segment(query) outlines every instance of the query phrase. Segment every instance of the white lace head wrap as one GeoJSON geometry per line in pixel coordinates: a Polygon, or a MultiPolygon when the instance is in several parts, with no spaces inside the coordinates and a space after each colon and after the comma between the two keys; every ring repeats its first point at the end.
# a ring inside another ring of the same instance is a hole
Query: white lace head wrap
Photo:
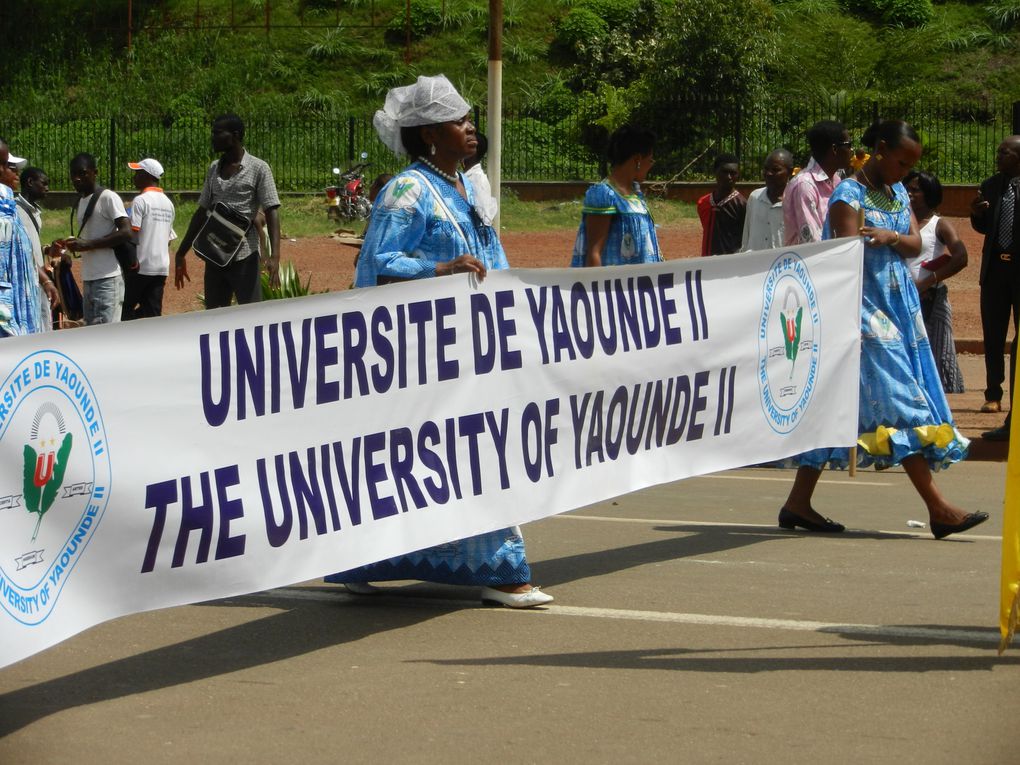
{"type": "Polygon", "coordinates": [[[436,124],[460,119],[470,111],[470,106],[460,95],[444,75],[432,76],[420,76],[415,84],[393,88],[387,94],[383,108],[375,113],[373,124],[382,142],[400,157],[408,153],[401,140],[400,128],[436,124]]]}

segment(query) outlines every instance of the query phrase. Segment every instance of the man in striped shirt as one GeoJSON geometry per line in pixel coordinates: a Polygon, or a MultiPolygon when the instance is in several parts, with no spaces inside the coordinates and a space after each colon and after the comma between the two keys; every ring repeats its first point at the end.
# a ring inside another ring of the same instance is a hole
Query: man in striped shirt
{"type": "Polygon", "coordinates": [[[839,122],[825,120],[817,123],[808,130],[807,136],[812,156],[807,166],[790,180],[784,193],[783,208],[785,244],[789,246],[821,241],[823,228],[831,195],[840,181],[839,171],[847,169],[853,156],[852,142],[845,127],[839,122]]]}

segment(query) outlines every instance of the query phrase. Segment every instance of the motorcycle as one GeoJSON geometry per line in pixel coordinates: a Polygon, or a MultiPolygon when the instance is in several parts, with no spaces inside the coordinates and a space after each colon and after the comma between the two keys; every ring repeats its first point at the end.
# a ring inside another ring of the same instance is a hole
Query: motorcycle
{"type": "MultiPolygon", "coordinates": [[[[363,161],[342,171],[336,166],[332,171],[337,177],[335,185],[328,186],[325,190],[327,199],[327,214],[330,219],[348,221],[367,219],[372,208],[367,198],[364,171],[371,163],[363,161]]],[[[367,159],[368,154],[362,151],[361,160],[367,159]]]]}

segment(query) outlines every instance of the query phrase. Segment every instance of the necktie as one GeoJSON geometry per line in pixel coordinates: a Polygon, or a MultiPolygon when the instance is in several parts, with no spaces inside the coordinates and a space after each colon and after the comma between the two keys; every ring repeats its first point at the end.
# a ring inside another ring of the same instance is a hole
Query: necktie
{"type": "Polygon", "coordinates": [[[1014,213],[1016,198],[1016,182],[1014,181],[1009,183],[1001,201],[998,234],[999,245],[1002,250],[1008,250],[1013,244],[1014,213]]]}

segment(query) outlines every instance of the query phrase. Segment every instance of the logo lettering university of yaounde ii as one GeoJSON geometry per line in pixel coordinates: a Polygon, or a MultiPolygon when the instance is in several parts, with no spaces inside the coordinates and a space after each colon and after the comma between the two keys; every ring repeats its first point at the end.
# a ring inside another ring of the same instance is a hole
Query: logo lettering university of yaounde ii
{"type": "Polygon", "coordinates": [[[39,350],[19,360],[0,384],[0,479],[0,621],[11,620],[30,627],[44,623],[55,610],[65,586],[83,561],[100,525],[111,495],[112,471],[108,441],[99,401],[85,371],[66,354],[52,350],[39,350]]]}
{"type": "Polygon", "coordinates": [[[769,426],[778,434],[791,433],[800,423],[808,409],[816,383],[820,355],[821,317],[815,290],[807,264],[796,252],[783,252],[773,263],[764,281],[758,336],[758,377],[763,415],[769,426]]]}

